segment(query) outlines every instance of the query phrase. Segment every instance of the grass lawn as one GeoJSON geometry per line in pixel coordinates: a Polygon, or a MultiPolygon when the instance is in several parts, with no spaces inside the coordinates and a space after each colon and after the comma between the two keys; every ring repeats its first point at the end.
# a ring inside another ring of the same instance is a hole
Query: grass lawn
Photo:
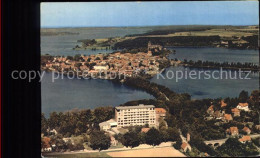
{"type": "Polygon", "coordinates": [[[45,156],[44,154],[44,157],[51,158],[81,158],[96,157],[112,157],[110,156],[105,152],[95,152],[93,153],[86,153],[70,154],[65,154],[55,155],[51,155],[51,154],[47,156],[47,155],[45,156]]]}

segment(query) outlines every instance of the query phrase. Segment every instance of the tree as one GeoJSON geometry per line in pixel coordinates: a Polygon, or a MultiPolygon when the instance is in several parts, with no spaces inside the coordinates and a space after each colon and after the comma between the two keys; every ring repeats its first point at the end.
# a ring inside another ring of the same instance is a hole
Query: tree
{"type": "Polygon", "coordinates": [[[151,128],[146,134],[146,143],[153,146],[159,145],[162,141],[162,139],[160,133],[157,129],[153,128],[151,128]]]}
{"type": "Polygon", "coordinates": [[[45,135],[47,133],[48,125],[47,120],[42,112],[41,117],[41,133],[43,133],[45,135]]]}
{"type": "Polygon", "coordinates": [[[243,144],[239,142],[237,138],[230,138],[226,140],[226,142],[216,149],[222,154],[220,155],[227,155],[232,157],[245,156],[256,155],[258,154],[257,149],[251,144],[253,143],[247,143],[243,144]]]}
{"type": "Polygon", "coordinates": [[[90,146],[93,150],[97,150],[98,149],[99,151],[108,149],[109,148],[111,144],[110,139],[110,137],[106,135],[105,134],[103,131],[94,130],[91,134],[90,137],[90,146]]]}
{"type": "Polygon", "coordinates": [[[83,63],[75,63],[74,66],[78,68],[83,65],[81,64],[83,63]]]}
{"type": "Polygon", "coordinates": [[[180,138],[180,134],[177,128],[173,127],[169,127],[167,130],[167,132],[169,136],[169,140],[172,141],[176,141],[180,138]]]}
{"type": "Polygon", "coordinates": [[[178,138],[176,142],[173,146],[174,148],[178,150],[181,149],[182,142],[181,138],[178,138]]]}
{"type": "Polygon", "coordinates": [[[253,100],[256,101],[258,101],[260,92],[259,90],[256,90],[252,91],[251,95],[253,100]]]}
{"type": "Polygon", "coordinates": [[[79,61],[83,59],[80,54],[76,54],[74,57],[75,62],[76,61],[79,61]]]}
{"type": "Polygon", "coordinates": [[[239,97],[239,101],[243,103],[245,103],[247,101],[248,97],[248,92],[243,90],[243,91],[240,92],[239,97]]]}
{"type": "Polygon", "coordinates": [[[73,60],[73,57],[71,56],[67,56],[67,58],[65,59],[69,60],[73,60]]]}
{"type": "Polygon", "coordinates": [[[132,147],[130,148],[136,147],[140,145],[140,142],[138,134],[134,131],[129,131],[131,132],[128,132],[123,135],[123,139],[122,144],[127,147],[132,147]]]}

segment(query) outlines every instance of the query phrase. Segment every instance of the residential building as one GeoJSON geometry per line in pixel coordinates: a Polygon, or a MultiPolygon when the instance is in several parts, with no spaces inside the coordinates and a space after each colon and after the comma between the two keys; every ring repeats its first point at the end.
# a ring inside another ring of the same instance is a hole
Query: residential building
{"type": "Polygon", "coordinates": [[[211,115],[215,114],[214,113],[214,105],[212,105],[207,109],[207,113],[211,115]]]}
{"type": "Polygon", "coordinates": [[[51,142],[50,144],[51,140],[49,137],[43,137],[42,140],[42,146],[41,151],[44,152],[48,152],[52,151],[51,142]]]}
{"type": "Polygon", "coordinates": [[[236,127],[231,127],[225,131],[232,136],[238,136],[239,134],[238,128],[236,127]]]}
{"type": "Polygon", "coordinates": [[[249,142],[251,141],[251,137],[249,136],[244,136],[238,140],[242,143],[249,142]]]}
{"type": "Polygon", "coordinates": [[[223,119],[224,117],[225,112],[223,110],[222,112],[218,110],[214,112],[214,117],[217,119],[223,119]]]}
{"type": "Polygon", "coordinates": [[[228,106],[226,105],[228,104],[223,101],[225,100],[221,100],[221,108],[228,106]]]}
{"type": "Polygon", "coordinates": [[[110,119],[110,120],[103,122],[99,123],[100,130],[107,131],[114,127],[117,127],[117,123],[114,119],[110,119]]]}
{"type": "Polygon", "coordinates": [[[240,110],[249,111],[248,103],[239,103],[237,106],[238,109],[240,110]]]}
{"type": "Polygon", "coordinates": [[[240,116],[240,110],[238,108],[234,108],[230,110],[232,111],[234,117],[239,116],[240,116]]]}
{"type": "Polygon", "coordinates": [[[226,122],[233,120],[232,115],[230,114],[225,114],[224,117],[224,121],[228,121],[226,122]]]}
{"type": "Polygon", "coordinates": [[[150,129],[151,128],[143,128],[142,127],[141,132],[147,133],[150,129]]]}
{"type": "Polygon", "coordinates": [[[259,132],[260,130],[260,125],[255,125],[255,127],[259,132]]]}
{"type": "Polygon", "coordinates": [[[156,115],[156,119],[163,118],[165,118],[166,114],[166,110],[163,108],[155,108],[156,115]]]}
{"type": "Polygon", "coordinates": [[[249,128],[245,126],[242,130],[248,134],[248,136],[251,132],[251,130],[249,128]]]}
{"type": "Polygon", "coordinates": [[[184,142],[183,142],[181,146],[181,148],[185,153],[187,150],[191,151],[191,147],[188,143],[184,142]]]}
{"type": "Polygon", "coordinates": [[[94,66],[94,70],[100,71],[103,70],[108,70],[109,67],[107,66],[94,66]]]}
{"type": "Polygon", "coordinates": [[[155,126],[156,124],[156,119],[155,106],[153,105],[149,105],[139,104],[141,105],[133,106],[121,106],[115,107],[115,121],[117,122],[117,126],[120,127],[124,127],[138,125],[144,125],[148,124],[150,126],[155,126]]]}

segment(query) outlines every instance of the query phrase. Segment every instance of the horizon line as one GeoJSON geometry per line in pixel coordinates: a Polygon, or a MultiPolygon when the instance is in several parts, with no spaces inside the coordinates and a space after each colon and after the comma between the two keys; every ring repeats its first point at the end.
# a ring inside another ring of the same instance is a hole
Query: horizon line
{"type": "Polygon", "coordinates": [[[112,28],[129,27],[154,27],[171,26],[257,26],[260,24],[246,24],[242,25],[244,24],[239,25],[223,24],[182,24],[178,25],[139,25],[123,26],[40,26],[40,29],[46,29],[50,28],[48,29],[55,28],[112,28]]]}

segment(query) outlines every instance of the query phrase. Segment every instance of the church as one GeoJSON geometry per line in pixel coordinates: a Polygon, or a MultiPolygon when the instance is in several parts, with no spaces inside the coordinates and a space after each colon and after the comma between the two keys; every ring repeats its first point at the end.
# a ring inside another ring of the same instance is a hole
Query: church
{"type": "Polygon", "coordinates": [[[155,49],[162,50],[164,48],[160,45],[152,45],[151,41],[149,41],[148,44],[148,51],[152,51],[150,50],[155,49]]]}

